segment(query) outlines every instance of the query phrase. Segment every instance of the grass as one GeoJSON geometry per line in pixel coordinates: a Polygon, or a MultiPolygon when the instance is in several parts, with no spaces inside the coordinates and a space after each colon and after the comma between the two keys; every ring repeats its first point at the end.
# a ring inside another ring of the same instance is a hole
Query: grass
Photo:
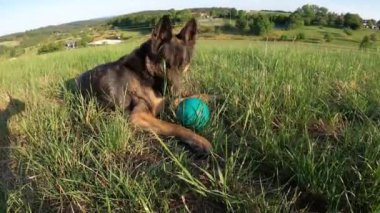
{"type": "MultiPolygon", "coordinates": [[[[365,35],[370,36],[368,35],[375,34],[380,38],[380,31],[378,30],[363,29],[357,30],[351,30],[352,35],[347,35],[344,31],[344,29],[333,28],[329,27],[311,26],[306,26],[301,28],[292,30],[275,30],[268,36],[273,38],[279,37],[286,34],[289,39],[295,38],[299,33],[305,33],[305,40],[302,42],[313,43],[325,43],[324,35],[329,34],[332,40],[329,45],[334,45],[342,47],[347,47],[358,48],[360,42],[365,35]]],[[[373,47],[375,50],[380,44],[378,40],[373,47]]]]}
{"type": "MultiPolygon", "coordinates": [[[[117,58],[133,49],[137,43],[74,50],[37,56],[27,56],[11,61],[1,61],[0,66],[0,109],[8,108],[5,91],[25,103],[25,111],[7,119],[4,132],[9,132],[9,149],[1,148],[7,152],[0,160],[12,162],[11,169],[14,175],[13,186],[0,193],[0,210],[6,199],[8,211],[48,211],[92,211],[169,212],[205,211],[210,212],[234,211],[238,212],[329,211],[374,212],[380,210],[380,104],[378,100],[380,77],[380,56],[378,52],[353,50],[349,51],[318,46],[287,43],[270,43],[246,41],[200,41],[190,74],[190,89],[195,92],[223,95],[223,101],[210,104],[213,114],[208,127],[201,134],[213,142],[214,154],[205,159],[196,156],[172,138],[162,138],[134,129],[127,121],[128,116],[120,112],[105,112],[96,108],[95,102],[85,105],[82,100],[65,90],[65,81],[94,66],[117,58]]],[[[165,117],[173,120],[170,109],[165,117]]]]}
{"type": "Polygon", "coordinates": [[[17,41],[4,41],[0,42],[0,47],[2,45],[3,46],[10,47],[14,47],[19,45],[19,42],[17,41]]]}

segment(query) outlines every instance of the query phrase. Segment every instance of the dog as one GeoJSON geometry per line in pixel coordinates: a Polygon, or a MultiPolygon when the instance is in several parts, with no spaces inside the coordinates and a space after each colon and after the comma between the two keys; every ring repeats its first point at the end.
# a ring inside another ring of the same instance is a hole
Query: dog
{"type": "Polygon", "coordinates": [[[78,86],[81,94],[85,96],[95,96],[101,104],[113,109],[117,108],[128,112],[130,122],[136,126],[145,130],[150,131],[163,136],[173,136],[178,138],[197,151],[204,153],[210,152],[212,146],[207,139],[182,126],[164,121],[157,118],[158,113],[162,110],[166,100],[165,91],[167,87],[171,95],[177,97],[182,94],[182,78],[187,72],[192,58],[197,36],[197,23],[195,19],[188,21],[178,34],[174,34],[169,16],[165,15],[159,21],[152,31],[151,37],[128,55],[122,57],[116,61],[100,65],[92,69],[81,74],[76,80],[78,86]]]}

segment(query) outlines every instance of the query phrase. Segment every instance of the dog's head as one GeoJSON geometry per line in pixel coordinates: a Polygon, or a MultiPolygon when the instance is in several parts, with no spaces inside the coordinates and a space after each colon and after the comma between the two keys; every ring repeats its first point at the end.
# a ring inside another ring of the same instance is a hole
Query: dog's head
{"type": "Polygon", "coordinates": [[[146,65],[149,72],[153,75],[158,77],[167,78],[168,81],[174,93],[178,92],[180,87],[181,79],[182,74],[188,70],[192,57],[197,35],[197,24],[195,19],[191,19],[182,29],[178,34],[173,34],[171,22],[169,16],[163,16],[153,30],[150,41],[150,53],[146,58],[146,65]]]}

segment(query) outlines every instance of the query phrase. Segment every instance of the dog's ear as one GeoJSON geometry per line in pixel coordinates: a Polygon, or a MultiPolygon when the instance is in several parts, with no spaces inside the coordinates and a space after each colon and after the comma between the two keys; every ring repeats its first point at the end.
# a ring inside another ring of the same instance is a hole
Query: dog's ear
{"type": "Polygon", "coordinates": [[[186,44],[190,45],[194,45],[195,43],[196,38],[197,34],[197,23],[195,19],[194,18],[190,20],[180,32],[177,36],[179,39],[183,40],[186,44]]]}
{"type": "Polygon", "coordinates": [[[164,15],[160,20],[155,27],[152,32],[151,38],[153,42],[153,46],[156,51],[162,44],[171,40],[172,36],[172,27],[170,19],[168,15],[164,15]]]}

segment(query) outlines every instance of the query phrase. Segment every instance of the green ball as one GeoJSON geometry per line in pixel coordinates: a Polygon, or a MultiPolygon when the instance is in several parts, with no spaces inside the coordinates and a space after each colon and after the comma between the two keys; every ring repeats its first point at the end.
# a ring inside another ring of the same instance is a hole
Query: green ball
{"type": "Polygon", "coordinates": [[[182,101],[178,106],[176,113],[177,118],[180,123],[185,127],[197,130],[202,130],[206,125],[210,118],[210,112],[208,107],[206,103],[200,99],[196,98],[187,98],[182,101]]]}

